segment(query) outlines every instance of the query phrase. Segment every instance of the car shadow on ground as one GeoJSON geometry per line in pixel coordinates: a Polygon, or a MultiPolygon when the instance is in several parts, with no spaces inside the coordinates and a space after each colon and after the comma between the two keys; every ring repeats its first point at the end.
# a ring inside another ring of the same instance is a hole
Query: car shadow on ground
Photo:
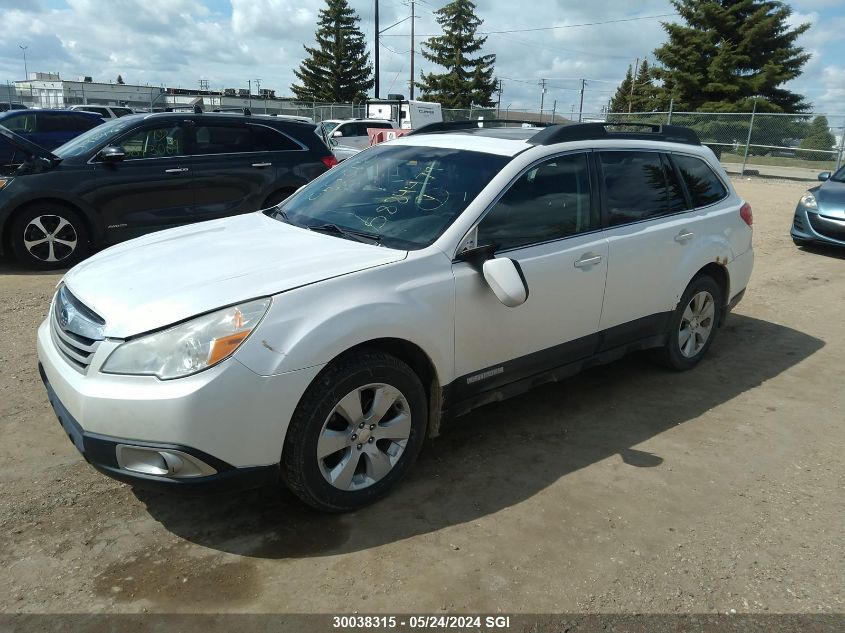
{"type": "Polygon", "coordinates": [[[468,522],[495,513],[526,500],[568,474],[617,454],[628,468],[654,467],[679,458],[673,455],[655,455],[633,447],[677,425],[686,423],[791,368],[823,347],[825,342],[791,328],[741,315],[732,315],[704,361],[694,370],[679,374],[658,367],[636,355],[558,383],[547,385],[507,401],[483,407],[457,420],[425,448],[406,481],[380,502],[349,515],[326,515],[309,509],[285,492],[268,488],[230,496],[177,497],[138,490],[134,493],[146,506],[151,516],[174,534],[205,547],[251,557],[276,558],[331,555],[357,551],[468,522]]]}
{"type": "Polygon", "coordinates": [[[840,259],[845,259],[845,248],[819,243],[815,244],[806,245],[799,247],[801,251],[812,254],[815,254],[840,259]]]}
{"type": "Polygon", "coordinates": [[[60,268],[49,270],[35,270],[24,265],[14,259],[9,255],[0,256],[0,275],[42,276],[49,275],[62,275],[67,272],[68,268],[60,268]]]}

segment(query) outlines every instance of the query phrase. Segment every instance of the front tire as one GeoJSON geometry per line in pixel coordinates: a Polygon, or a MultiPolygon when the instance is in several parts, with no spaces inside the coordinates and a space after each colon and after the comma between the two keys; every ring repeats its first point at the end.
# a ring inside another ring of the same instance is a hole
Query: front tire
{"type": "Polygon", "coordinates": [[[702,360],[716,336],[719,315],[724,303],[723,292],[719,284],[711,276],[701,275],[691,280],[671,318],[668,339],[664,347],[655,350],[654,357],[660,364],[677,371],[685,371],[693,368],[702,360]]]}
{"type": "Polygon", "coordinates": [[[16,215],[11,225],[11,247],[18,261],[30,268],[38,270],[47,270],[72,267],[87,255],[89,243],[88,230],[81,216],[70,208],[50,202],[32,204],[16,215]]]}
{"type": "Polygon", "coordinates": [[[281,461],[282,479],[289,489],[307,504],[322,511],[341,512],[360,508],[378,499],[399,482],[416,459],[424,441],[427,416],[426,394],[421,382],[409,365],[391,355],[375,350],[363,350],[337,360],[324,370],[305,392],[292,418],[287,433],[281,461]]]}

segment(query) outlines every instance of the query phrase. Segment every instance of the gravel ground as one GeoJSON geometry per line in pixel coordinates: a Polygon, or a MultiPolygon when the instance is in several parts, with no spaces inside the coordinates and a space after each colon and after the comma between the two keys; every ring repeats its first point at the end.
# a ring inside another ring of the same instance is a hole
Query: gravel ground
{"type": "Polygon", "coordinates": [[[0,613],[346,612],[669,613],[840,613],[845,611],[845,496],[843,354],[845,350],[845,252],[796,249],[787,236],[793,207],[806,184],[746,178],[735,182],[739,192],[754,206],[757,265],[747,295],[720,334],[707,359],[694,372],[671,374],[636,356],[469,414],[427,447],[408,480],[392,496],[365,510],[342,516],[317,515],[280,490],[263,490],[238,495],[188,499],[140,492],[99,475],[81,459],[56,422],[36,370],[34,331],[46,312],[58,274],[30,274],[9,263],[0,263],[0,434],[0,567],[0,613]]]}

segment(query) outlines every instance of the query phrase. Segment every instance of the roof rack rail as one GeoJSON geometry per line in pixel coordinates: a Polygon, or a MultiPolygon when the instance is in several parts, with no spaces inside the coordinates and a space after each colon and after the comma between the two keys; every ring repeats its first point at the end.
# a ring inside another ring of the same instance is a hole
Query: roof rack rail
{"type": "Polygon", "coordinates": [[[702,145],[696,131],[685,127],[657,124],[629,122],[599,122],[597,123],[578,123],[550,126],[534,135],[528,142],[537,145],[549,145],[572,141],[612,139],[629,140],[654,140],[695,145],[702,145]],[[607,128],[622,128],[622,131],[612,131],[607,128]]]}
{"type": "Polygon", "coordinates": [[[411,131],[407,135],[439,133],[490,127],[496,128],[507,127],[502,125],[490,126],[486,125],[491,123],[500,124],[514,124],[514,127],[528,125],[532,127],[545,127],[551,124],[519,119],[479,119],[477,120],[464,120],[445,122],[439,122],[431,123],[411,131]]]}

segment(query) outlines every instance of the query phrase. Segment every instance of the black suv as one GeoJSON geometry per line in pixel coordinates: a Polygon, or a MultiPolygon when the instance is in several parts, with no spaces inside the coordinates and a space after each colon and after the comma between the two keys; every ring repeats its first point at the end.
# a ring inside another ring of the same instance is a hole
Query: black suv
{"type": "Polygon", "coordinates": [[[294,191],[336,164],[336,159],[315,131],[315,126],[261,115],[156,113],[127,116],[103,124],[50,152],[0,126],[0,135],[32,157],[22,165],[0,174],[0,252],[10,252],[30,267],[44,269],[69,266],[83,258],[90,248],[107,245],[159,229],[252,211],[278,204],[294,191]]]}

